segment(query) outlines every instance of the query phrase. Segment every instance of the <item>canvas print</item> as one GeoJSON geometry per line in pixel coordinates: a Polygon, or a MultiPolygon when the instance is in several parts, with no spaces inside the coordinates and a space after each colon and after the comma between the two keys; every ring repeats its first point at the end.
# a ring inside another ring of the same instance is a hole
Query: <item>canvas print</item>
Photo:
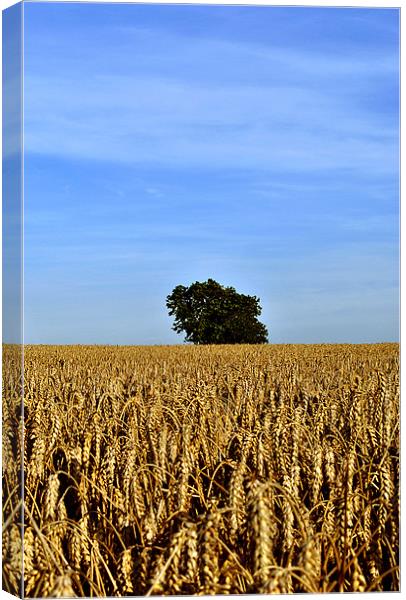
{"type": "Polygon", "coordinates": [[[399,554],[399,8],[54,2],[23,2],[3,11],[3,590],[22,598],[315,593],[400,591],[399,554]]]}

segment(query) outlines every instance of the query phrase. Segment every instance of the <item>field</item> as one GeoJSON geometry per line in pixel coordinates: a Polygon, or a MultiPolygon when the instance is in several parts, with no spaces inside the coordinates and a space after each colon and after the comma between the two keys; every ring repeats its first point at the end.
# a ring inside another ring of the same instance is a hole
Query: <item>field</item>
{"type": "MultiPolygon", "coordinates": [[[[24,573],[25,596],[95,596],[363,591],[399,590],[399,349],[397,344],[372,345],[311,345],[127,347],[41,346],[25,347],[25,434],[24,438],[25,504],[23,515],[25,528],[24,573]]],[[[17,554],[21,550],[18,458],[22,428],[18,407],[18,367],[15,349],[3,350],[3,580],[5,589],[17,593],[22,569],[17,554]]]]}

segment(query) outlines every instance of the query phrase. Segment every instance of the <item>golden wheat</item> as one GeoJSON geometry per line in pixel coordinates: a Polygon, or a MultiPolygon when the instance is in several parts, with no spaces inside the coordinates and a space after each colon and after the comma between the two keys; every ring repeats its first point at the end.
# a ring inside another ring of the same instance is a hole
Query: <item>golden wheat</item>
{"type": "Polygon", "coordinates": [[[29,346],[24,349],[24,445],[22,440],[21,389],[21,351],[16,346],[3,348],[3,567],[6,590],[16,594],[20,589],[24,561],[24,595],[33,597],[270,593],[399,590],[399,347],[395,344],[374,345],[109,347],[63,346],[29,346]],[[20,502],[22,462],[25,470],[24,508],[20,502]],[[21,527],[25,530],[24,558],[21,547],[21,527]]]}

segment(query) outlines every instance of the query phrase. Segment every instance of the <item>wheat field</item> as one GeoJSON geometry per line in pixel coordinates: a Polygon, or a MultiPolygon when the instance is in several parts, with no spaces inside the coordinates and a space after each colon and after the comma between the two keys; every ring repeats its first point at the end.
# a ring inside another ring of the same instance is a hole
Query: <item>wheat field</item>
{"type": "Polygon", "coordinates": [[[24,359],[24,428],[19,403],[19,365],[17,349],[3,348],[3,588],[18,594],[22,578],[26,597],[273,593],[399,590],[399,348],[397,344],[371,345],[302,345],[125,347],[103,346],[27,346],[24,359]],[[24,505],[19,500],[19,454],[24,466],[24,505]],[[25,531],[23,573],[21,567],[21,521],[25,531]]]}

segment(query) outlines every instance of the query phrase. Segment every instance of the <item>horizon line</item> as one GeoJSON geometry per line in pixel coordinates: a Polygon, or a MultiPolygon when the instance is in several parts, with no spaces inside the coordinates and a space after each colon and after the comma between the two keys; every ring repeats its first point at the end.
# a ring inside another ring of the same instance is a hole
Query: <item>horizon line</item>
{"type": "Polygon", "coordinates": [[[195,347],[244,346],[255,347],[274,346],[295,346],[299,345],[306,346],[312,346],[341,345],[355,346],[364,345],[376,345],[395,344],[400,345],[400,340],[398,341],[355,342],[281,342],[257,344],[195,344],[191,342],[186,342],[175,344],[137,344],[91,343],[37,343],[27,342],[23,343],[7,342],[2,342],[2,346],[36,346],[75,347],[79,346],[86,347],[174,347],[195,347]]]}

